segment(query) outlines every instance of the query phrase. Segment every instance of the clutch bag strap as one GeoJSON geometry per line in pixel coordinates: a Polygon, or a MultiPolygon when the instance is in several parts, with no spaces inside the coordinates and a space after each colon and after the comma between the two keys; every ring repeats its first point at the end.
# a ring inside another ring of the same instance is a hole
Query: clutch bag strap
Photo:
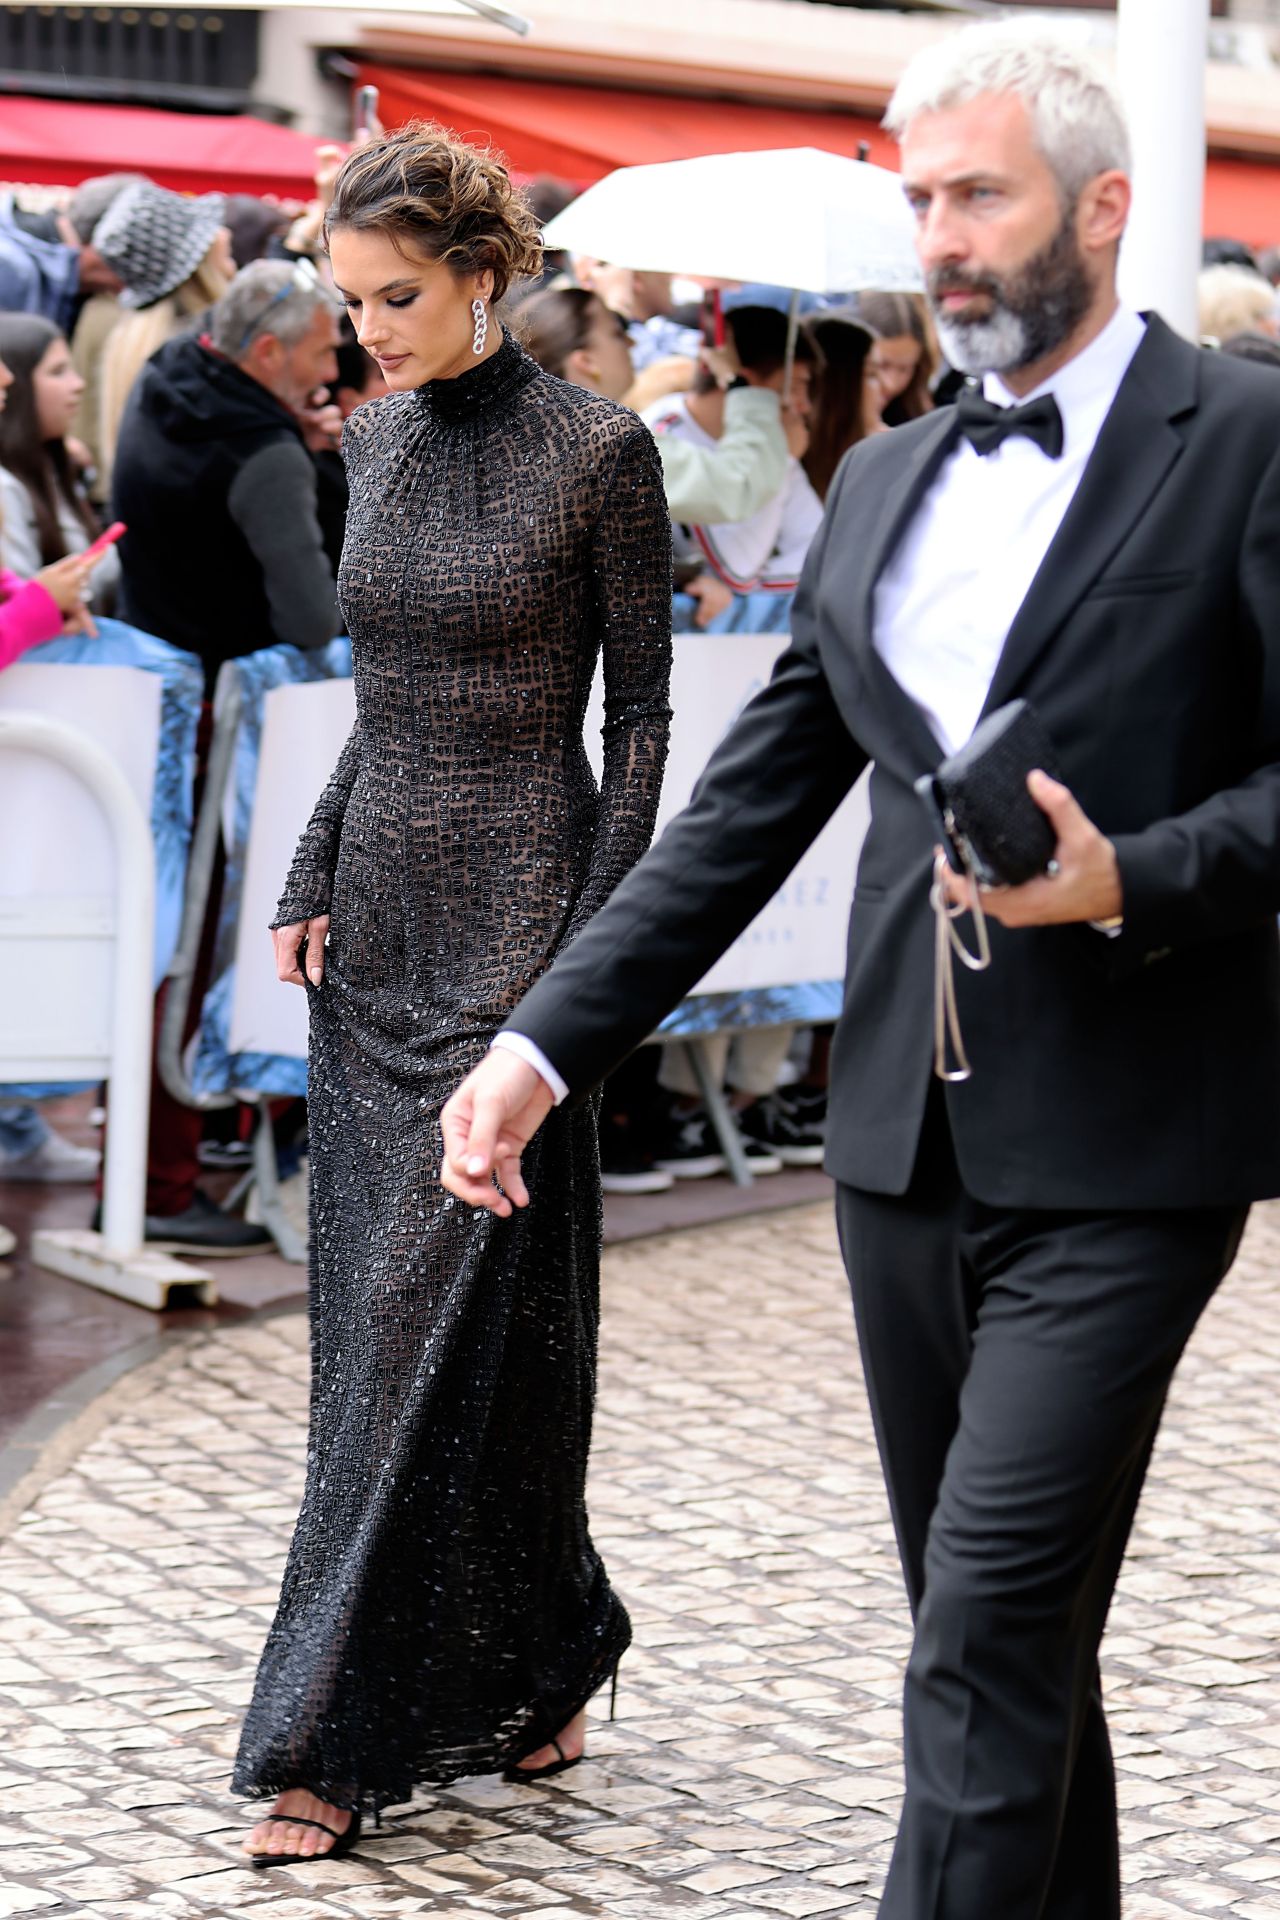
{"type": "Polygon", "coordinates": [[[954,968],[956,958],[971,972],[983,972],[992,964],[989,934],[978,888],[974,887],[973,906],[976,952],[967,948],[956,924],[970,910],[962,905],[949,905],[943,889],[941,856],[936,864],[930,898],[935,918],[934,1044],[934,1072],[940,1080],[956,1084],[971,1078],[971,1066],[965,1049],[959,1020],[954,968]],[[948,1066],[949,1055],[954,1057],[955,1067],[948,1066]]]}

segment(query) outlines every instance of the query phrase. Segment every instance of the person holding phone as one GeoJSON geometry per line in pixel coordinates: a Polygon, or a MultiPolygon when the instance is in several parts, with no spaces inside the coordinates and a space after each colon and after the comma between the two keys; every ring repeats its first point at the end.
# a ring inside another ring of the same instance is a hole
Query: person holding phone
{"type": "MultiPolygon", "coordinates": [[[[63,633],[96,632],[85,602],[90,574],[102,556],[91,547],[80,553],[65,555],[25,577],[0,565],[0,672],[14,663],[32,648],[63,633]]],[[[96,1150],[78,1147],[51,1128],[31,1101],[0,1099],[0,1181],[58,1183],[91,1181],[98,1172],[101,1157],[96,1150]]],[[[0,419],[17,382],[9,366],[0,358],[0,419]]],[[[8,1229],[0,1225],[0,1259],[14,1250],[15,1238],[8,1229]]]]}
{"type": "MultiPolygon", "coordinates": [[[[0,314],[0,356],[10,376],[0,417],[0,564],[26,581],[67,558],[84,554],[100,533],[99,524],[66,441],[84,383],[74,366],[65,336],[49,321],[31,314],[0,314]]],[[[87,602],[91,593],[99,609],[109,609],[118,589],[120,566],[114,543],[97,555],[91,586],[87,570],[78,587],[87,602]]],[[[72,607],[68,617],[77,622],[82,616],[72,607]]]]}

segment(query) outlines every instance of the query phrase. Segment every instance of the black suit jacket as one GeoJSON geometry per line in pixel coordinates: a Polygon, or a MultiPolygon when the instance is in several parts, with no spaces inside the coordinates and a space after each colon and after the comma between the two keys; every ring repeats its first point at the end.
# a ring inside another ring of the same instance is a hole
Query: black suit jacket
{"type": "MultiPolygon", "coordinates": [[[[1088,927],[992,932],[992,969],[957,982],[972,1079],[946,1091],[961,1175],[975,1198],[1005,1207],[1122,1209],[1237,1204],[1280,1191],[1280,375],[1192,348],[1152,318],[1062,525],[1007,637],[985,710],[1025,695],[1045,719],[1072,791],[1117,847],[1124,889],[1124,932],[1112,942],[1088,927]]],[[[956,434],[947,411],[857,446],[841,467],[795,601],[792,645],[710,762],[690,803],[590,926],[529,994],[509,1024],[538,1044],[580,1097],[657,1025],[769,898],[871,759],[873,808],[850,919],[844,1006],[832,1058],[827,1167],[844,1183],[897,1194],[909,1183],[932,1067],[931,826],[912,783],[942,757],[936,738],[872,647],[872,590],[956,434]]],[[[999,567],[1001,528],[991,527],[991,566],[999,567]]]]}

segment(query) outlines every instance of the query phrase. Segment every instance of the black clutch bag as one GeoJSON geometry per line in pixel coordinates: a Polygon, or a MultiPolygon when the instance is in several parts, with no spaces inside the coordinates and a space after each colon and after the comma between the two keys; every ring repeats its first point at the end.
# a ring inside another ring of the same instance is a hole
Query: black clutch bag
{"type": "Polygon", "coordinates": [[[1032,799],[1027,787],[1028,773],[1039,768],[1055,780],[1062,777],[1053,744],[1033,706],[1019,699],[1000,708],[981,721],[964,747],[915,783],[947,845],[952,867],[987,886],[1016,886],[1044,873],[1053,857],[1057,836],[1048,818],[1032,799]]]}

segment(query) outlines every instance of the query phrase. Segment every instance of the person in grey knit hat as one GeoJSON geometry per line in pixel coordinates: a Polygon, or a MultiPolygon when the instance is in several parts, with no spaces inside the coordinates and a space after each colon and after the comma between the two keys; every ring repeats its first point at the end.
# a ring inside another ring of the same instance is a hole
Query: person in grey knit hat
{"type": "Polygon", "coordinates": [[[212,307],[227,289],[236,273],[221,195],[188,198],[146,182],[128,188],[116,198],[95,228],[94,243],[125,285],[120,297],[121,321],[111,332],[102,356],[97,448],[103,488],[108,488],[119,426],[131,389],[143,366],[164,342],[190,328],[201,330],[212,307]]]}
{"type": "MultiPolygon", "coordinates": [[[[94,229],[94,246],[123,283],[120,303],[127,308],[144,309],[177,290],[193,275],[224,229],[224,197],[214,193],[191,199],[142,180],[117,195],[94,229]]],[[[226,266],[234,272],[228,248],[226,266]]]]}

